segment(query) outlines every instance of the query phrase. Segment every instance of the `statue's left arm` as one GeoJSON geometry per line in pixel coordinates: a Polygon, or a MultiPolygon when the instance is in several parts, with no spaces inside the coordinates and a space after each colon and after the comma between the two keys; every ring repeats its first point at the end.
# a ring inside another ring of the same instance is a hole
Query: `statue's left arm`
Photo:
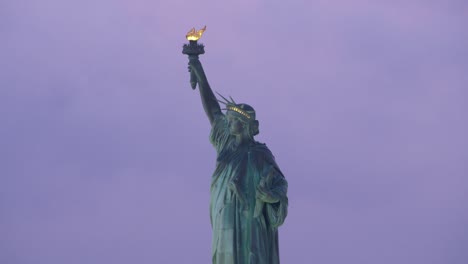
{"type": "Polygon", "coordinates": [[[262,177],[259,184],[257,188],[257,198],[267,203],[275,203],[279,202],[281,198],[286,196],[287,190],[287,182],[279,169],[273,166],[269,170],[267,176],[262,177]]]}
{"type": "Polygon", "coordinates": [[[270,224],[274,227],[282,225],[287,215],[288,201],[287,192],[288,184],[284,176],[275,161],[272,155],[267,158],[264,169],[263,174],[257,187],[256,196],[258,201],[256,207],[257,210],[255,216],[263,212],[268,219],[270,224]]]}

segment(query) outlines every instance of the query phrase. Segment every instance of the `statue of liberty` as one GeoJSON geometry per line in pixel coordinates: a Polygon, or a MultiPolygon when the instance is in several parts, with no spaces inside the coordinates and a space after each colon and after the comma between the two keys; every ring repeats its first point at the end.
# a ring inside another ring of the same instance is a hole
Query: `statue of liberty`
{"type": "Polygon", "coordinates": [[[189,56],[189,69],[198,83],[202,104],[211,125],[211,132],[209,138],[217,153],[216,168],[212,176],[210,194],[210,215],[212,230],[212,264],[279,264],[278,228],[284,221],[287,215],[288,200],[287,195],[287,181],[275,161],[274,157],[265,144],[255,141],[253,137],[259,133],[259,123],[256,119],[255,111],[250,105],[242,103],[236,103],[232,98],[228,99],[219,94],[223,101],[217,99],[213,93],[208,82],[198,56],[189,56]],[[225,105],[225,109],[221,109],[219,102],[225,105]]]}

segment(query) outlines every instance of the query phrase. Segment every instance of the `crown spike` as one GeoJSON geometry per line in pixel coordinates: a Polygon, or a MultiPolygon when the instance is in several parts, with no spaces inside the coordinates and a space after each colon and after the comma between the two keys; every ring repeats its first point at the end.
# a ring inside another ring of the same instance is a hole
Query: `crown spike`
{"type": "Polygon", "coordinates": [[[223,104],[226,105],[227,105],[227,103],[217,99],[218,102],[223,104]]]}
{"type": "Polygon", "coordinates": [[[227,99],[219,93],[216,91],[217,94],[223,98],[226,102],[225,104],[229,104],[230,103],[228,99],[227,99]]]}
{"type": "Polygon", "coordinates": [[[234,100],[230,95],[229,97],[234,105],[235,104],[237,103],[234,101],[234,100]]]}

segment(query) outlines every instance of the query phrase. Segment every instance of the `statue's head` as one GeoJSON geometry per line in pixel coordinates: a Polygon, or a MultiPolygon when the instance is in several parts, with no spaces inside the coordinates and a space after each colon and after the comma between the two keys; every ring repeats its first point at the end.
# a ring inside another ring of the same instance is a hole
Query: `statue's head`
{"type": "Polygon", "coordinates": [[[227,112],[226,113],[229,123],[229,128],[232,134],[235,135],[245,134],[247,137],[252,138],[259,133],[259,122],[255,118],[255,111],[250,105],[246,104],[227,104],[226,107],[227,112]]]}
{"type": "Polygon", "coordinates": [[[224,97],[218,93],[226,102],[218,101],[226,105],[225,111],[227,109],[226,116],[229,122],[229,129],[233,135],[239,135],[243,134],[247,137],[252,138],[259,133],[259,122],[255,119],[256,117],[255,111],[253,107],[247,104],[242,103],[236,104],[234,100],[230,96],[231,102],[224,97]]]}

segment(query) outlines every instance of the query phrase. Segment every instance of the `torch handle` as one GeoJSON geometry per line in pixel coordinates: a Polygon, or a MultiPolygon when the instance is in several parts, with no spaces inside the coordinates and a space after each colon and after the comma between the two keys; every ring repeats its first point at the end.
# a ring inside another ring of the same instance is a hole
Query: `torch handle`
{"type": "Polygon", "coordinates": [[[190,83],[193,90],[197,89],[196,88],[197,83],[197,79],[194,71],[190,71],[190,83]]]}
{"type": "MultiPolygon", "coordinates": [[[[190,79],[190,83],[193,90],[197,89],[196,88],[197,82],[197,78],[195,73],[192,69],[191,71],[191,67],[189,65],[190,79]]],[[[189,60],[193,60],[194,59],[198,60],[198,55],[189,55],[189,60]]]]}

